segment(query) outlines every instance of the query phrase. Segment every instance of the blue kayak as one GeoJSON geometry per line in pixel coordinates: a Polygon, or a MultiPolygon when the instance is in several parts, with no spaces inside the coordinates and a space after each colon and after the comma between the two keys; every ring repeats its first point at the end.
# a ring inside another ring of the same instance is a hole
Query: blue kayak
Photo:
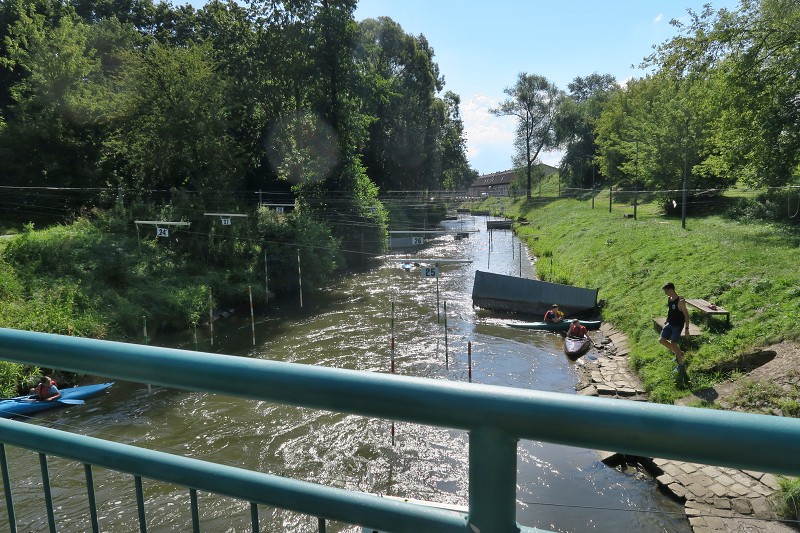
{"type": "Polygon", "coordinates": [[[83,403],[78,401],[97,394],[111,387],[115,383],[110,382],[98,384],[82,386],[70,388],[60,389],[62,397],[58,400],[52,401],[40,401],[33,399],[28,395],[16,397],[8,399],[0,399],[0,417],[7,418],[17,416],[30,415],[47,410],[62,406],[83,403]]]}

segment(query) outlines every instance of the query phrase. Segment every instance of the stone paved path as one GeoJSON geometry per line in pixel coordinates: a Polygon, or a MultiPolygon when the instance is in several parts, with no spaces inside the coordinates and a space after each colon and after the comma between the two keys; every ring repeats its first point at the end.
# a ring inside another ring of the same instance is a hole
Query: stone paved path
{"type": "MultiPolygon", "coordinates": [[[[685,511],[694,533],[786,533],[799,530],[777,520],[772,495],[779,486],[775,475],[655,458],[649,466],[661,487],[685,503],[685,511]]],[[[576,386],[577,394],[647,401],[647,396],[637,375],[629,369],[628,358],[629,349],[625,336],[604,323],[600,331],[591,335],[599,348],[577,362],[582,368],[580,381],[576,386]]],[[[612,462],[614,454],[600,452],[604,461],[612,462]]]]}

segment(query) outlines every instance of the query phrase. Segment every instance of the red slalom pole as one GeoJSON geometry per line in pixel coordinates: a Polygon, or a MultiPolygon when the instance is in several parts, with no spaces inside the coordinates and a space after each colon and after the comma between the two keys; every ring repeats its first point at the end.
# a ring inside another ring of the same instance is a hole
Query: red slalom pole
{"type": "Polygon", "coordinates": [[[470,384],[472,381],[472,344],[470,340],[468,343],[468,378],[470,384]]]}

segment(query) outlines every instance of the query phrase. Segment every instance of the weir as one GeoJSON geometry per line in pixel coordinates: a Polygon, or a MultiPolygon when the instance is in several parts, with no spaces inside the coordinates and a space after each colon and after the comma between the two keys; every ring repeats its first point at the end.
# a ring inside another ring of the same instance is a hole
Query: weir
{"type": "Polygon", "coordinates": [[[470,384],[237,357],[5,329],[0,329],[0,358],[8,361],[157,385],[469,431],[469,508],[466,514],[316,484],[46,428],[12,420],[0,420],[0,458],[9,522],[14,533],[13,493],[16,480],[10,478],[5,452],[5,444],[41,453],[43,487],[50,530],[55,532],[58,519],[48,477],[47,460],[48,455],[79,461],[85,465],[90,512],[85,522],[98,532],[98,519],[93,506],[92,467],[97,466],[131,474],[135,483],[141,532],[147,530],[147,514],[142,495],[142,479],[158,480],[186,487],[191,496],[193,532],[202,530],[196,512],[198,490],[250,501],[254,531],[258,531],[258,505],[268,505],[319,517],[322,531],[326,520],[336,520],[382,531],[499,532],[538,531],[518,525],[514,517],[517,440],[529,439],[581,447],[612,450],[627,454],[667,458],[797,476],[800,472],[796,451],[800,445],[800,419],[594,398],[505,387],[470,384]],[[260,388],[242,387],[244,376],[261,384],[260,388]]]}

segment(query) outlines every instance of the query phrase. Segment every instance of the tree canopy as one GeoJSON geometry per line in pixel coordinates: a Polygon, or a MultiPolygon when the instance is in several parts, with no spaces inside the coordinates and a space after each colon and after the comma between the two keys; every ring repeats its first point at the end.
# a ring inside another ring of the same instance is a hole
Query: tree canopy
{"type": "Polygon", "coordinates": [[[238,1],[211,0],[201,9],[148,0],[1,0],[0,11],[0,148],[7,185],[68,185],[78,187],[120,187],[141,191],[185,188],[193,191],[289,188],[310,207],[319,208],[333,197],[361,215],[375,212],[377,190],[453,189],[466,187],[475,174],[468,166],[458,96],[446,91],[431,46],[423,35],[411,36],[390,19],[354,21],[355,0],[238,1]]]}

